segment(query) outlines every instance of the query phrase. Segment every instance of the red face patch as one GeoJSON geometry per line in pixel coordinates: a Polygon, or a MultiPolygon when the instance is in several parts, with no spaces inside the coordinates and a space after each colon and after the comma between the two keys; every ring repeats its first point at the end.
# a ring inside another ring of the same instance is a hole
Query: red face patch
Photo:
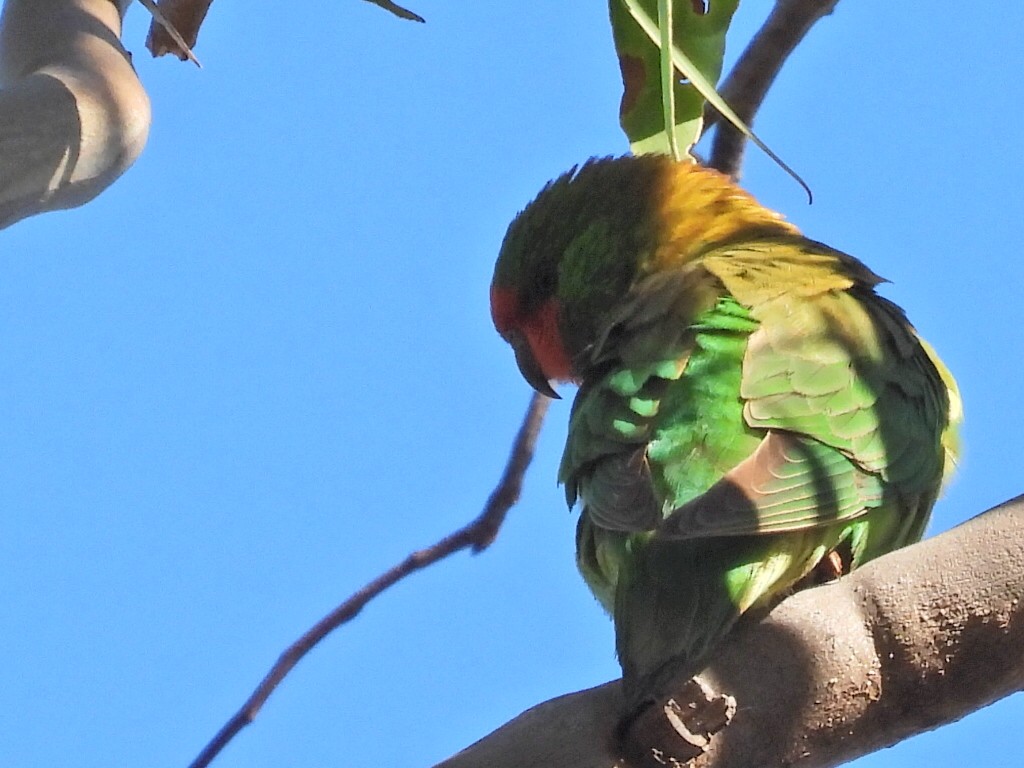
{"type": "Polygon", "coordinates": [[[490,301],[492,320],[498,332],[504,337],[511,330],[519,325],[519,310],[518,301],[514,290],[492,286],[490,292],[490,301]]]}
{"type": "Polygon", "coordinates": [[[554,299],[549,299],[530,315],[522,315],[514,290],[492,287],[491,292],[491,311],[495,327],[502,336],[507,336],[509,332],[517,330],[526,337],[533,355],[548,380],[569,381],[573,379],[571,362],[565,349],[558,325],[558,302],[554,299]]]}

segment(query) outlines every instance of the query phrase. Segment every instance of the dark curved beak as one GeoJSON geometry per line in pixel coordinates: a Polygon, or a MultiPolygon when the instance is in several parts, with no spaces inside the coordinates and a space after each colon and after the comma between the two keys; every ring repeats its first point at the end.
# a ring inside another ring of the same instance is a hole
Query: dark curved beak
{"type": "Polygon", "coordinates": [[[517,331],[512,331],[507,338],[514,351],[516,362],[522,375],[531,386],[539,393],[553,399],[560,399],[560,395],[553,389],[533,354],[531,347],[525,335],[517,331]]]}

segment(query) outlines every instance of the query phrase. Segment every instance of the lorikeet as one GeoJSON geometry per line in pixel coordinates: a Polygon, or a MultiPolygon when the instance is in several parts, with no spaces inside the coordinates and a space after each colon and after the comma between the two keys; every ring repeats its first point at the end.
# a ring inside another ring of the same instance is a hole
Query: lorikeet
{"type": "Polygon", "coordinates": [[[700,673],[716,644],[741,616],[757,616],[791,592],[831,572],[838,574],[920,538],[941,487],[955,460],[960,401],[953,377],[896,306],[873,290],[883,280],[855,258],[812,240],[717,172],[653,155],[592,160],[549,183],[511,224],[502,245],[491,288],[492,317],[499,333],[511,344],[524,377],[540,392],[554,396],[549,380],[578,383],[559,475],[570,505],[583,502],[577,530],[577,563],[592,592],[614,617],[617,650],[629,699],[637,706],[678,677],[700,673]]]}

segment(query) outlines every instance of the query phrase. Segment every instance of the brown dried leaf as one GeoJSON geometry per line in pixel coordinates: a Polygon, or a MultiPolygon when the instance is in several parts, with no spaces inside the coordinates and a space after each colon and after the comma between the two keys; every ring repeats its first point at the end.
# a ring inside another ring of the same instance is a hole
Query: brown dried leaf
{"type": "MultiPolygon", "coordinates": [[[[164,16],[177,30],[190,48],[195,47],[200,27],[213,0],[158,0],[157,5],[164,16]]],[[[184,61],[189,59],[188,53],[179,46],[164,27],[155,18],[150,27],[146,42],[146,46],[154,57],[172,54],[184,61]]]]}

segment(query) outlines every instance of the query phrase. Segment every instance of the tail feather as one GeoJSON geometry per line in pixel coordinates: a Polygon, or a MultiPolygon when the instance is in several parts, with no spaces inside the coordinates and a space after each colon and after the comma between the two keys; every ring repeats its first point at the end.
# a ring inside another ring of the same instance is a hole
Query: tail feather
{"type": "Polygon", "coordinates": [[[820,537],[738,537],[686,542],[663,540],[653,537],[635,549],[628,568],[619,573],[614,610],[618,654],[622,669],[626,697],[631,709],[667,694],[673,682],[687,679],[702,672],[723,638],[750,609],[771,607],[828,552],[820,537]]]}

